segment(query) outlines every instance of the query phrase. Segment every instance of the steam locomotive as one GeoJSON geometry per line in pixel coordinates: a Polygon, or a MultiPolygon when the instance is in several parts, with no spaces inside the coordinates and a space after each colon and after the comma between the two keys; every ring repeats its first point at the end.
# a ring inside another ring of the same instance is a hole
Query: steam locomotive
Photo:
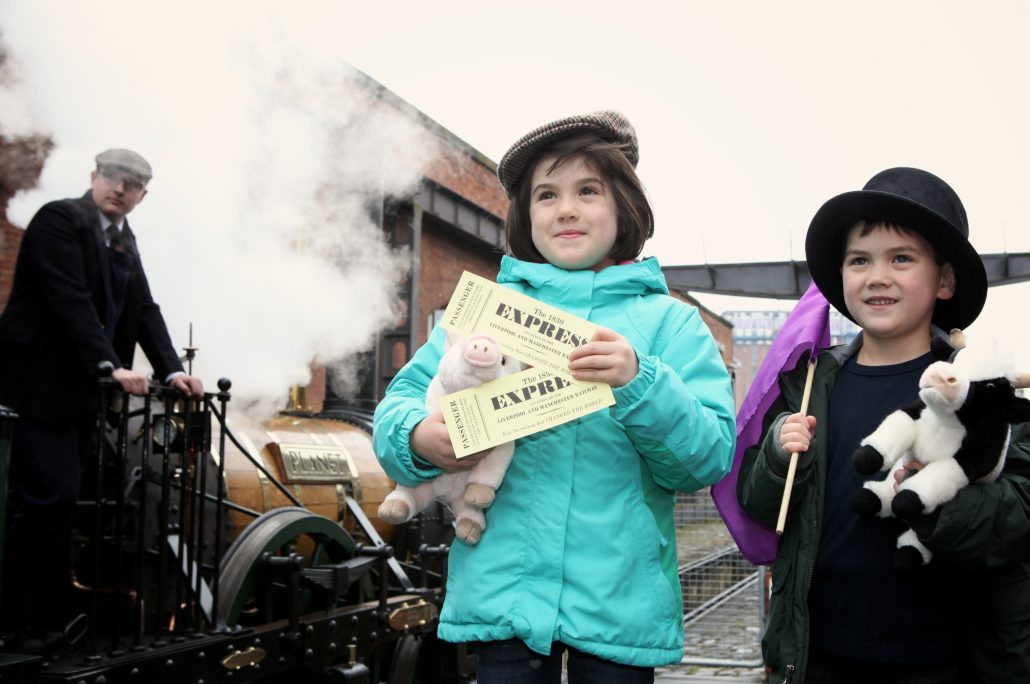
{"type": "MultiPolygon", "coordinates": [[[[445,508],[436,509],[397,529],[375,519],[375,511],[392,486],[371,450],[371,412],[340,407],[317,414],[294,409],[267,420],[248,420],[229,411],[231,382],[224,379],[202,400],[184,400],[169,388],[152,388],[147,396],[126,401],[111,379],[101,380],[103,408],[93,461],[89,463],[72,533],[74,599],[63,650],[43,657],[0,652],[0,682],[65,682],[79,684],[287,681],[409,684],[468,681],[474,664],[462,646],[436,641],[435,630],[446,579],[446,556],[453,534],[445,508]]],[[[7,455],[12,415],[0,416],[0,454],[7,455]]]]}

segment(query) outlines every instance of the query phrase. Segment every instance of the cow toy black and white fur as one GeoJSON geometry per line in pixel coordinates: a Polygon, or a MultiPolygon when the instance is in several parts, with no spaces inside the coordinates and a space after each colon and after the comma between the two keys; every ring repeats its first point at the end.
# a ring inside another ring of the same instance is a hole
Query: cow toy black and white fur
{"type": "MultiPolygon", "coordinates": [[[[1030,401],[1016,395],[1016,388],[1028,386],[1027,375],[1018,373],[1012,355],[993,342],[981,342],[966,346],[964,333],[954,330],[950,346],[942,341],[934,344],[934,354],[943,360],[953,355],[953,361],[941,360],[929,365],[920,378],[919,399],[888,415],[874,432],[862,440],[853,457],[855,468],[864,475],[888,470],[886,480],[866,482],[853,498],[853,508],[861,514],[910,519],[920,514],[928,514],[955,497],[958,491],[972,482],[990,483],[997,479],[1004,465],[1012,424],[1030,420],[1030,401]],[[895,494],[895,473],[913,459],[925,466],[904,480],[895,494]]],[[[913,530],[907,528],[898,538],[895,564],[901,570],[912,570],[929,563],[932,554],[920,541],[913,530]]]]}

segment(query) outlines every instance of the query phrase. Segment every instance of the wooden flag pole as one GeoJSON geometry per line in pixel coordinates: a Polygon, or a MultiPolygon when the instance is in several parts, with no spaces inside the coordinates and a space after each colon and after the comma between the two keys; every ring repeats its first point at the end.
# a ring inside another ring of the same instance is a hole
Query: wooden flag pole
{"type": "MultiPolygon", "coordinates": [[[[791,455],[775,533],[780,536],[783,532],[798,460],[798,452],[794,451],[791,455]]],[[[808,368],[800,412],[802,416],[807,416],[808,407],[816,362],[814,353],[808,363],[808,368]]]]}

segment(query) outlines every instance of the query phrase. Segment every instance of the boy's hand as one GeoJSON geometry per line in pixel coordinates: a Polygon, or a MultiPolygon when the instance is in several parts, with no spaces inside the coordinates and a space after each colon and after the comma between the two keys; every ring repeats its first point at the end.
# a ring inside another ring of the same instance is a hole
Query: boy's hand
{"type": "Polygon", "coordinates": [[[613,387],[620,387],[630,382],[636,376],[639,369],[636,353],[626,338],[607,328],[599,327],[588,343],[573,350],[569,356],[569,367],[575,379],[584,381],[603,382],[613,387]]]}
{"type": "Polygon", "coordinates": [[[468,455],[460,460],[456,458],[443,417],[442,411],[438,409],[430,414],[414,427],[410,437],[410,446],[413,452],[420,457],[445,471],[457,471],[471,469],[484,457],[489,450],[468,455]]]}
{"type": "Polygon", "coordinates": [[[816,420],[814,416],[804,416],[799,413],[795,413],[787,418],[782,425],[780,435],[780,443],[785,453],[790,454],[795,452],[802,453],[807,452],[812,439],[815,434],[816,420]]]}
{"type": "Polygon", "coordinates": [[[893,486],[894,493],[896,494],[900,491],[900,487],[904,480],[922,469],[925,466],[917,461],[910,461],[904,465],[903,469],[899,469],[894,471],[893,475],[895,482],[893,486]]]}

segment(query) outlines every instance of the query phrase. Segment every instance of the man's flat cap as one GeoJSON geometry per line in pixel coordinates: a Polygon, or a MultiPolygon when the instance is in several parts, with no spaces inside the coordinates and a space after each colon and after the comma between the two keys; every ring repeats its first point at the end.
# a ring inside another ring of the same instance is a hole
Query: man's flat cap
{"type": "Polygon", "coordinates": [[[150,164],[140,155],[128,149],[114,148],[99,153],[95,158],[98,168],[111,167],[122,169],[136,176],[144,183],[149,182],[153,175],[150,164]]]}
{"type": "Polygon", "coordinates": [[[639,159],[639,152],[637,138],[633,127],[623,115],[614,111],[600,111],[587,114],[572,116],[549,123],[535,129],[518,140],[512,146],[504,155],[498,165],[497,174],[507,196],[512,198],[519,180],[528,165],[540,150],[557,141],[580,133],[589,132],[595,133],[605,141],[625,146],[625,155],[635,169],[639,159]]]}

